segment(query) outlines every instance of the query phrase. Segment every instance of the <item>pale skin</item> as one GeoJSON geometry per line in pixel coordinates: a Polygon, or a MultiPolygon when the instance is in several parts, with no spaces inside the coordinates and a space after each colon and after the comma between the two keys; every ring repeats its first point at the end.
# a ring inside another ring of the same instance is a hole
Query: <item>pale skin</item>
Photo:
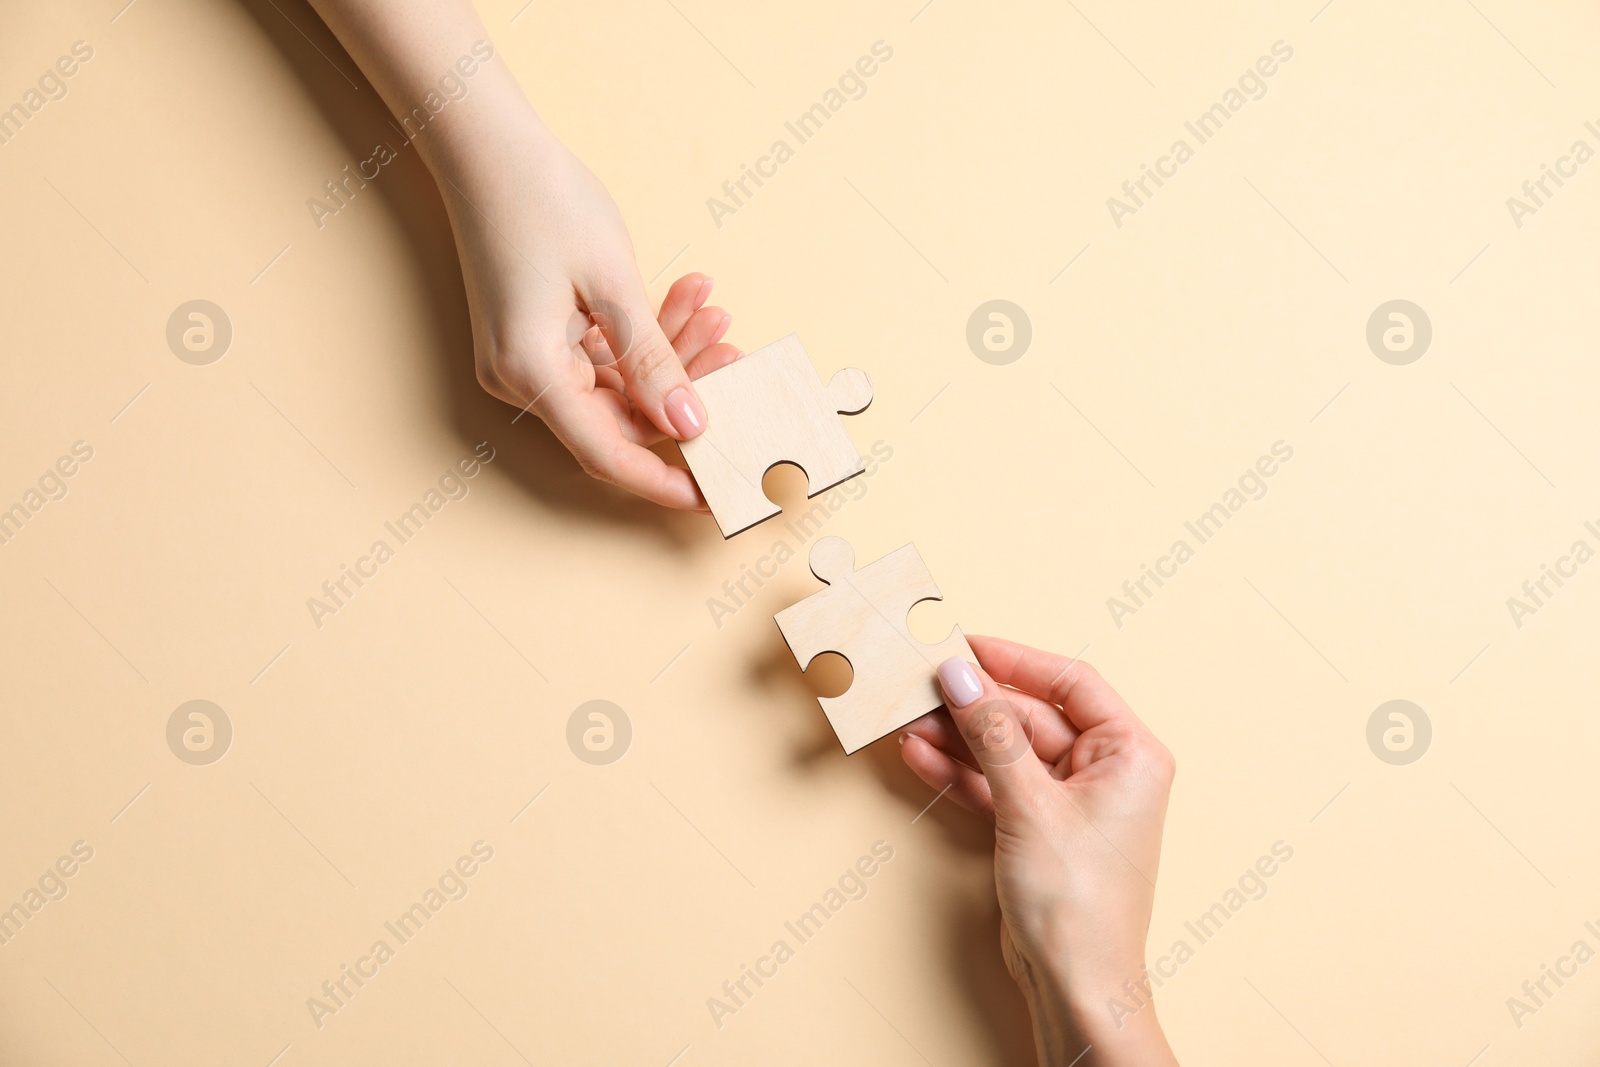
{"type": "MultiPolygon", "coordinates": [[[[692,381],[738,358],[740,351],[723,340],[732,320],[722,308],[708,305],[712,279],[692,273],[677,280],[653,314],[625,225],[605,186],[542,123],[502,58],[480,59],[489,35],[469,0],[310,0],[399,120],[433,98],[451,97],[440,110],[428,109],[412,143],[436,179],[452,225],[469,304],[478,380],[491,395],[540,416],[589,474],[667,507],[705,510],[690,473],[665,462],[649,448],[664,438],[687,440],[705,430],[706,416],[692,381]],[[444,77],[454,77],[455,95],[440,92],[444,77]]],[[[1143,974],[1143,947],[1150,916],[1172,758],[1107,684],[1085,665],[994,638],[971,638],[979,663],[965,687],[951,665],[940,668],[952,711],[916,721],[902,738],[903,757],[921,779],[996,823],[996,871],[1005,959],[1030,1005],[1041,1062],[1052,1067],[1160,1067],[1175,1063],[1151,1006],[1114,1025],[1105,1002],[1143,974]]]]}
{"type": "Polygon", "coordinates": [[[425,119],[412,142],[435,177],[451,220],[467,293],[479,382],[495,397],[539,415],[589,474],[667,507],[704,510],[704,501],[687,469],[668,464],[648,447],[666,437],[684,441],[704,431],[707,417],[692,380],[738,358],[739,350],[722,340],[732,320],[722,308],[707,305],[712,279],[692,273],[673,284],[658,314],[652,312],[625,225],[608,191],[539,119],[502,57],[478,58],[490,36],[468,0],[311,0],[394,114],[402,120],[428,101],[449,99],[439,84],[447,77],[467,92],[425,119]]]}
{"type": "Polygon", "coordinates": [[[1172,755],[1092,666],[998,638],[970,636],[977,665],[953,658],[938,668],[949,710],[914,721],[900,737],[903,759],[924,782],[995,824],[995,882],[1002,916],[1001,945],[1007,967],[1029,1003],[1040,1062],[1052,1067],[1162,1067],[1176,1064],[1144,982],[1144,949],[1153,903],[1164,819],[1175,767],[1172,755]],[[1144,1004],[1132,1014],[1110,1010],[1112,997],[1130,1005],[1129,980],[1144,1004]]]}

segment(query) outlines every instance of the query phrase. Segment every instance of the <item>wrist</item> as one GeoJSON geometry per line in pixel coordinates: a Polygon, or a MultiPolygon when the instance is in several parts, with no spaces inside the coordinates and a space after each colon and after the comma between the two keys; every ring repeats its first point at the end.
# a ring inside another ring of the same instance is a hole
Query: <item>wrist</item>
{"type": "Polygon", "coordinates": [[[559,141],[546,127],[508,71],[484,69],[468,95],[449,103],[431,118],[419,133],[416,121],[417,111],[398,116],[406,135],[434,175],[442,181],[446,178],[465,189],[493,181],[497,172],[505,176],[518,159],[539,161],[562,149],[559,141]]]}
{"type": "Polygon", "coordinates": [[[1175,1063],[1157,1017],[1154,1002],[1155,987],[1142,962],[1132,958],[1122,961],[1088,959],[1063,952],[1052,954],[1052,962],[1024,967],[1018,979],[1029,1006],[1041,1061],[1050,1065],[1071,1063],[1088,1050],[1078,1067],[1131,1064],[1148,1065],[1175,1063]]]}

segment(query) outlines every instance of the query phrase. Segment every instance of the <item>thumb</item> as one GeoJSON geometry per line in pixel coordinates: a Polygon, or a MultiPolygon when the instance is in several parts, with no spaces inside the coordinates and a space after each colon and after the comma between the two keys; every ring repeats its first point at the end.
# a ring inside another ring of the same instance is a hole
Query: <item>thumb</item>
{"type": "Polygon", "coordinates": [[[1051,778],[1033,749],[1031,724],[1018,704],[1008,699],[1004,691],[976,666],[957,656],[940,663],[937,672],[950,714],[988,781],[997,817],[1016,816],[1034,804],[1048,786],[1051,778]]]}
{"type": "Polygon", "coordinates": [[[705,430],[708,418],[680,358],[646,303],[641,285],[635,279],[626,292],[588,301],[591,317],[599,327],[614,358],[629,398],[661,432],[680,441],[695,437],[705,430]]]}

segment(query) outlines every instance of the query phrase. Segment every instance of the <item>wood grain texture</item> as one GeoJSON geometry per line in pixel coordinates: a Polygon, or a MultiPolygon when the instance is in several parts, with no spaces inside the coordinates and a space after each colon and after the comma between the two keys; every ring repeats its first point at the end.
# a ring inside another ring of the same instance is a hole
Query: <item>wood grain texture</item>
{"type": "Polygon", "coordinates": [[[853,368],[840,370],[825,387],[796,335],[789,335],[697,380],[696,388],[709,418],[705,432],[679,445],[725,539],[780,513],[781,509],[766,498],[761,481],[770,468],[781,462],[793,462],[808,475],[808,497],[813,497],[863,471],[860,454],[852,443],[838,416],[862,412],[872,401],[872,385],[864,372],[853,368]]]}
{"type": "Polygon", "coordinates": [[[842,696],[818,699],[846,754],[851,754],[945,703],[934,673],[939,663],[952,656],[975,659],[959,627],[936,645],[922,644],[908,629],[908,613],[918,602],[943,598],[914,544],[908,544],[857,570],[852,546],[842,538],[829,536],[818,540],[809,554],[810,568],[829,587],[776,614],[775,621],[802,669],[823,652],[837,652],[850,662],[853,673],[851,686],[842,696]]]}

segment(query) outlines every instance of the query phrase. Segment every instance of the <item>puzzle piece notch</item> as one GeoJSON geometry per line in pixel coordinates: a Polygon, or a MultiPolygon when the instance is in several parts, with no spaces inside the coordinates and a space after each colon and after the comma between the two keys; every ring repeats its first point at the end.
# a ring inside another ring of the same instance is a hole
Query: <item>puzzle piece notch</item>
{"type": "Polygon", "coordinates": [[[866,410],[873,399],[873,390],[870,380],[864,371],[857,368],[845,368],[836,372],[825,389],[830,408],[835,414],[854,415],[866,410]]]}
{"type": "Polygon", "coordinates": [[[842,537],[830,536],[821,539],[814,544],[808,558],[808,564],[814,576],[830,587],[845,583],[855,571],[855,553],[852,545],[842,537]]]}
{"type": "Polygon", "coordinates": [[[853,675],[850,687],[842,696],[817,698],[848,756],[945,703],[935,674],[938,663],[952,656],[975,658],[958,626],[938,644],[923,644],[909,632],[908,613],[917,603],[943,598],[913,543],[857,570],[853,547],[842,538],[829,536],[816,541],[808,558],[813,574],[829,586],[777,614],[774,620],[803,670],[825,651],[839,654],[851,664],[853,675]]]}
{"type": "Polygon", "coordinates": [[[840,414],[857,414],[869,407],[873,394],[869,376],[855,367],[838,371],[825,386],[796,335],[787,336],[699,379],[695,386],[708,415],[707,428],[700,436],[680,443],[681,451],[725,539],[782,512],[766,495],[760,482],[778,463],[793,463],[806,473],[809,499],[864,471],[864,463],[843,427],[840,414]]]}

